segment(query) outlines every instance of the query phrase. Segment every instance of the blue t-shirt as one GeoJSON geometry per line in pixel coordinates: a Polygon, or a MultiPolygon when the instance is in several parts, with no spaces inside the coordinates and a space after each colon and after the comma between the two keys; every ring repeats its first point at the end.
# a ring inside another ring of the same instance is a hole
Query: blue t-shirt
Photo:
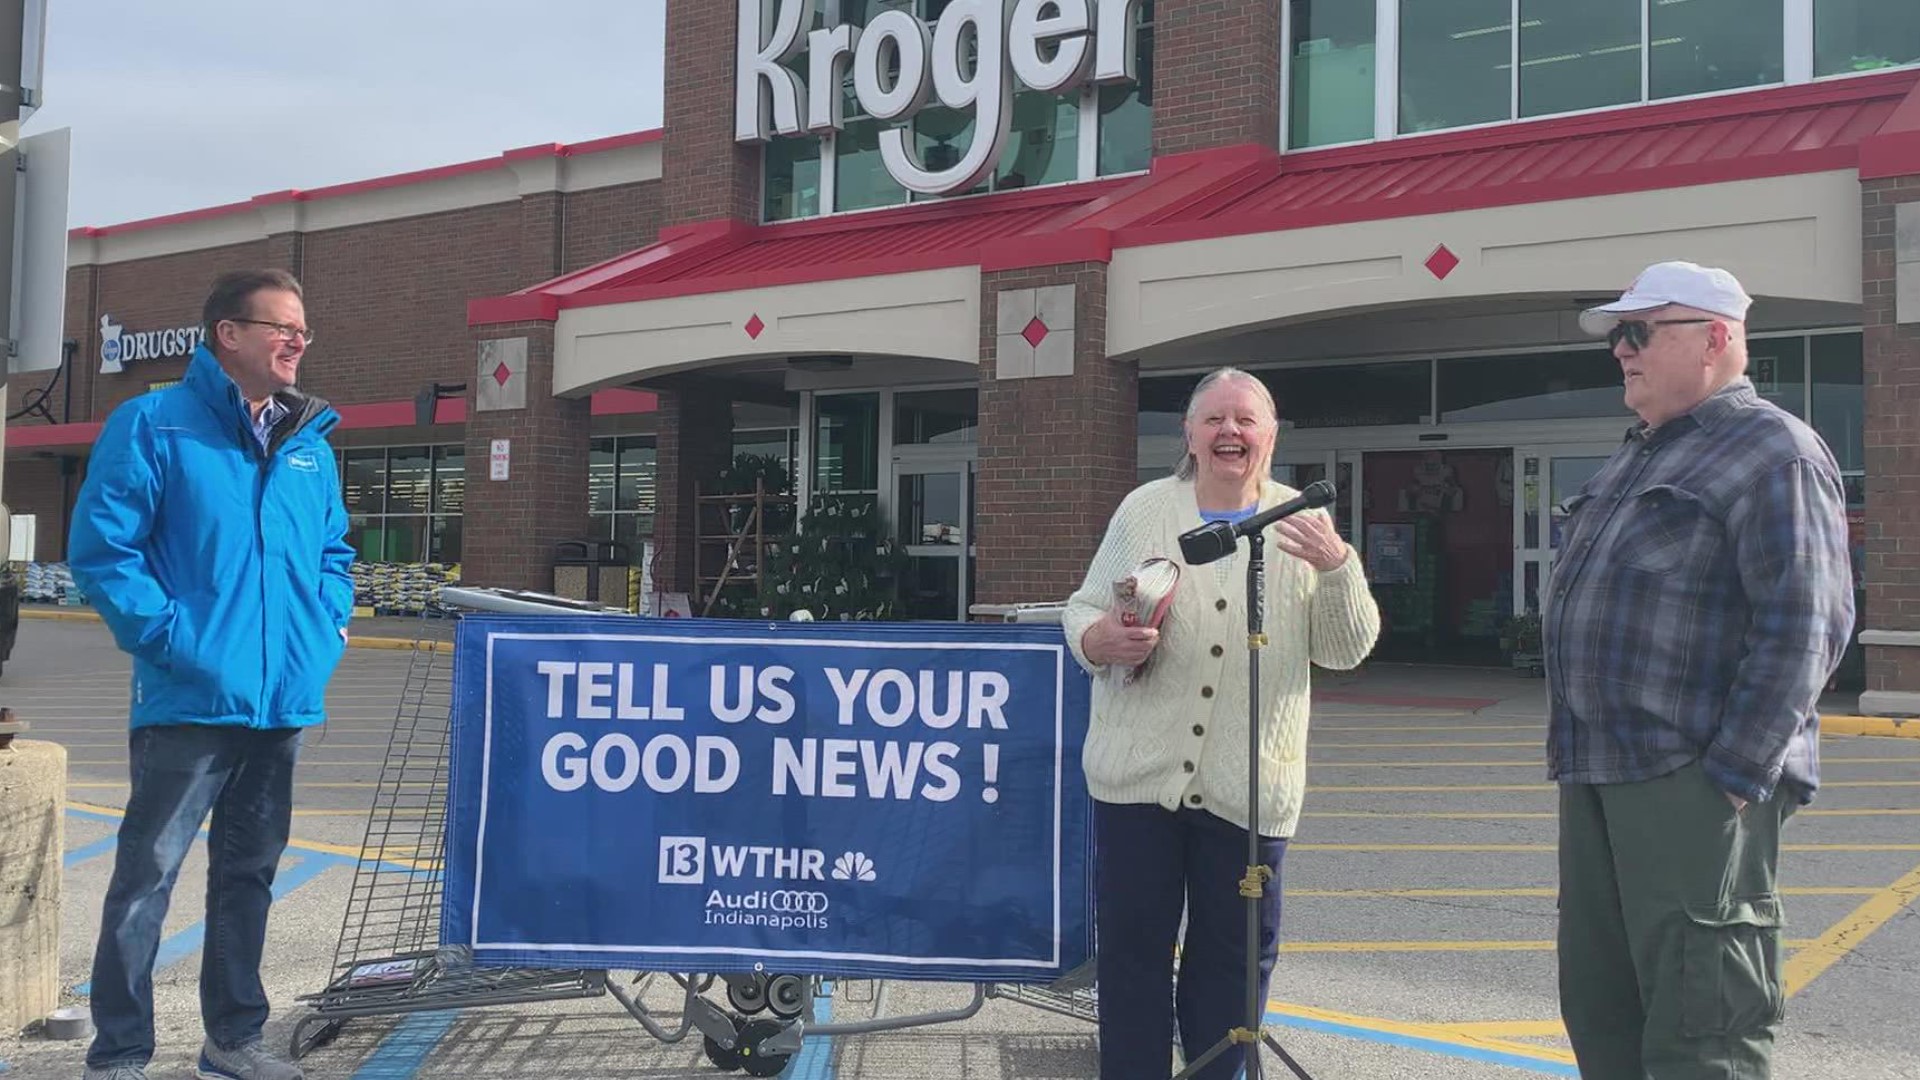
{"type": "Polygon", "coordinates": [[[1260,504],[1256,503],[1235,510],[1217,511],[1201,510],[1203,520],[1209,522],[1225,522],[1237,524],[1247,519],[1257,512],[1260,504]]]}

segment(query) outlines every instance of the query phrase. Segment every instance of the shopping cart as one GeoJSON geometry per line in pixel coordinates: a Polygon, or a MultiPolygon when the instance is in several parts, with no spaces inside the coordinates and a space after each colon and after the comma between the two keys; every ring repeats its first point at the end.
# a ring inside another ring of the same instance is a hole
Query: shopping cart
{"type": "MultiPolygon", "coordinates": [[[[449,587],[420,622],[383,768],[375,790],[327,987],[299,998],[311,1011],[295,1023],[289,1051],[296,1060],[334,1040],[350,1019],[612,997],[653,1039],[673,1045],[698,1032],[711,1064],[755,1076],[778,1076],[808,1038],[862,1035],[964,1021],[977,1015],[991,997],[1090,1022],[1096,1018],[1091,961],[1049,985],[973,983],[968,1001],[953,1009],[887,1016],[887,980],[831,980],[802,973],[764,972],[696,973],[634,972],[624,986],[621,973],[602,970],[476,967],[464,947],[440,945],[453,697],[453,646],[459,619],[469,613],[631,615],[626,611],[540,593],[475,587],[449,587]],[[827,995],[870,1006],[870,1018],[815,1023],[817,999],[827,995]],[[647,995],[666,979],[676,986],[674,1023],[647,995]]],[[[1005,621],[1058,622],[1058,606],[1021,604],[1005,621]]]]}

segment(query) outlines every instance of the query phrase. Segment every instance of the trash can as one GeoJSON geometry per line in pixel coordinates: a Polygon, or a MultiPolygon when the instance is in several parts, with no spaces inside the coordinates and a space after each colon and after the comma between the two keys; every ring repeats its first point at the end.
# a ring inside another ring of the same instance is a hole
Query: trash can
{"type": "Polygon", "coordinates": [[[634,607],[629,574],[630,557],[628,545],[610,540],[576,540],[562,542],[556,546],[553,575],[553,595],[630,610],[634,607]]]}

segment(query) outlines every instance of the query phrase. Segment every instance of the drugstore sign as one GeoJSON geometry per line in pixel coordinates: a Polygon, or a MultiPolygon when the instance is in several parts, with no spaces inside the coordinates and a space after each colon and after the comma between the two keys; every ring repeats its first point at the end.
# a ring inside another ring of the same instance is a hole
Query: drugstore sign
{"type": "Polygon", "coordinates": [[[101,373],[110,374],[122,372],[128,362],[186,357],[190,356],[204,338],[204,327],[197,325],[150,331],[128,331],[108,313],[100,319],[101,339],[101,373]]]}
{"type": "Polygon", "coordinates": [[[879,144],[886,169],[904,189],[929,196],[971,189],[994,170],[1009,137],[1014,93],[1021,88],[1067,95],[1088,84],[1135,83],[1135,12],[1141,0],[951,0],[934,26],[903,9],[876,14],[864,28],[845,24],[803,32],[814,25],[818,0],[737,0],[736,141],[763,142],[778,136],[819,135],[844,129],[842,81],[850,70],[859,108],[884,124],[879,144]],[[942,169],[927,169],[915,146],[912,118],[935,102],[975,119],[971,144],[955,163],[942,169]],[[786,64],[806,54],[805,78],[786,64]]]}

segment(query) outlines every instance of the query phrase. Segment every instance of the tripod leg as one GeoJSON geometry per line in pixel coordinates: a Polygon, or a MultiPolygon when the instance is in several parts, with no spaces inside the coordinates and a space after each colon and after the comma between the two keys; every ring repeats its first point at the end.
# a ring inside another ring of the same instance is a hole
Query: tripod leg
{"type": "Polygon", "coordinates": [[[1291,1056],[1270,1033],[1263,1031],[1261,1037],[1263,1043],[1277,1055],[1299,1080],[1314,1080],[1291,1056]]]}

